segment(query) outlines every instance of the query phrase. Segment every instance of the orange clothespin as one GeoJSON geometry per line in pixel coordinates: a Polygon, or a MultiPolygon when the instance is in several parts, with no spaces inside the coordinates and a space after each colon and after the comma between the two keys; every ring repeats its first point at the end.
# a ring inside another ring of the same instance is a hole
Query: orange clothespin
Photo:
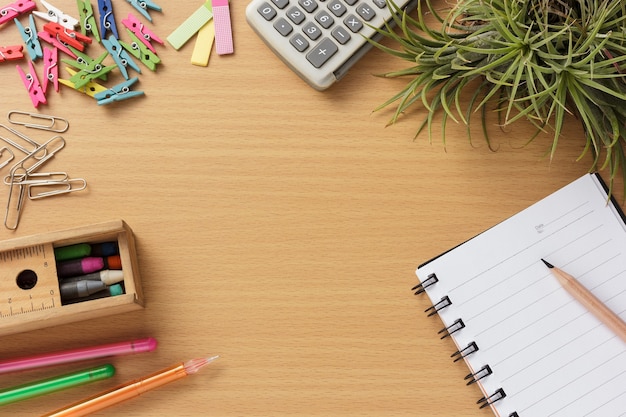
{"type": "Polygon", "coordinates": [[[79,32],[67,28],[58,23],[50,22],[44,25],[43,30],[55,37],[61,42],[73,47],[78,50],[82,52],[85,50],[85,43],[91,44],[92,40],[88,37],[79,32]]]}
{"type": "Polygon", "coordinates": [[[64,43],[51,34],[45,31],[38,31],[38,37],[42,40],[48,43],[57,48],[61,51],[74,58],[76,60],[77,56],[72,50],[68,48],[67,44],[64,43]]]}
{"type": "Polygon", "coordinates": [[[56,92],[60,91],[59,90],[58,71],[58,49],[55,47],[51,48],[44,47],[43,51],[44,71],[43,78],[43,91],[46,95],[48,85],[52,84],[56,92]]]}
{"type": "Polygon", "coordinates": [[[40,83],[37,77],[34,66],[32,61],[29,61],[29,72],[25,73],[19,65],[16,66],[19,74],[27,90],[33,104],[36,109],[39,104],[47,104],[46,98],[43,91],[40,83]]]}
{"type": "Polygon", "coordinates": [[[36,3],[31,0],[18,0],[14,2],[0,8],[0,24],[3,24],[9,21],[13,21],[13,19],[24,13],[34,10],[36,7],[36,3]]]}
{"type": "Polygon", "coordinates": [[[156,53],[155,49],[151,43],[152,40],[162,45],[165,42],[155,35],[151,30],[146,27],[140,22],[138,18],[131,13],[129,13],[128,17],[122,20],[123,25],[129,30],[149,49],[154,53],[156,53]]]}
{"type": "Polygon", "coordinates": [[[24,47],[21,45],[10,46],[4,47],[0,46],[0,63],[12,60],[18,60],[24,58],[22,51],[24,47]]]}

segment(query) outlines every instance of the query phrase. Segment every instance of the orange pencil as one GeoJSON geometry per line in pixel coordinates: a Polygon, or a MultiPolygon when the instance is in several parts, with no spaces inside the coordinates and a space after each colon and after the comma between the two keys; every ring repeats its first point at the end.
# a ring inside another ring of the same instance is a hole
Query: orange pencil
{"type": "Polygon", "coordinates": [[[626,324],[620,317],[607,307],[596,297],[573,277],[565,272],[542,259],[544,263],[558,280],[564,289],[569,293],[585,307],[589,311],[593,314],[616,334],[626,343],[626,324]]]}
{"type": "Polygon", "coordinates": [[[145,392],[185,377],[189,375],[197,372],[203,367],[215,360],[218,356],[207,358],[194,359],[178,364],[142,378],[134,380],[122,385],[95,395],[45,415],[49,417],[72,416],[82,416],[99,411],[103,409],[121,402],[138,396],[145,392]]]}

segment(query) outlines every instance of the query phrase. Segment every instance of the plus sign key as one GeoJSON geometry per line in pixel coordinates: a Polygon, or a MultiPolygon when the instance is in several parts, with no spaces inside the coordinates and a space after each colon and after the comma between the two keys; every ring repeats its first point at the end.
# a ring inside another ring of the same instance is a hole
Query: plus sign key
{"type": "Polygon", "coordinates": [[[325,63],[338,51],[338,47],[333,41],[328,38],[324,38],[321,42],[316,45],[306,56],[307,60],[316,68],[319,68],[325,63]]]}

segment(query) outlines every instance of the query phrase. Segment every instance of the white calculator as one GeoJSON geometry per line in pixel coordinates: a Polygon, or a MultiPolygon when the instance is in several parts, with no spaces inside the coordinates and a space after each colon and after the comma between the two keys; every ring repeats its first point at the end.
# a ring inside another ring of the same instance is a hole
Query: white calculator
{"type": "MultiPolygon", "coordinates": [[[[265,43],[296,73],[311,86],[317,90],[325,90],[345,75],[350,67],[356,63],[372,46],[365,38],[377,39],[380,37],[372,27],[383,27],[386,22],[391,21],[392,13],[385,0],[253,0],[246,8],[246,17],[249,24],[265,43]]],[[[410,10],[415,8],[418,0],[396,0],[395,4],[403,9],[410,10]]]]}

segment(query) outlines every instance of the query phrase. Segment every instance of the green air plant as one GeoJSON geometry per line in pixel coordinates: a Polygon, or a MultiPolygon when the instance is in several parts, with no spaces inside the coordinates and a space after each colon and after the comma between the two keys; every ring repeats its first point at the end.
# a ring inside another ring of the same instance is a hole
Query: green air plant
{"type": "Polygon", "coordinates": [[[615,0],[461,0],[444,15],[437,12],[429,0],[421,0],[414,17],[400,10],[392,0],[388,0],[389,7],[397,12],[396,30],[389,26],[378,30],[389,42],[373,42],[379,49],[410,62],[409,68],[383,74],[384,77],[409,77],[409,82],[401,91],[376,109],[381,109],[395,103],[397,107],[389,123],[394,123],[410,106],[422,104],[428,112],[418,129],[416,136],[426,128],[431,138],[434,115],[441,114],[444,145],[447,119],[464,122],[470,135],[470,114],[481,114],[483,135],[489,143],[486,120],[488,103],[494,104],[501,124],[506,125],[525,118],[536,126],[538,132],[553,131],[554,135],[549,152],[550,158],[554,157],[566,116],[572,115],[582,122],[586,143],[581,157],[590,151],[594,155],[591,171],[609,169],[611,187],[619,170],[626,178],[624,149],[626,137],[626,2],[615,0]],[[465,104],[459,98],[467,93],[465,104]],[[430,24],[425,18],[431,14],[430,24]]]}

